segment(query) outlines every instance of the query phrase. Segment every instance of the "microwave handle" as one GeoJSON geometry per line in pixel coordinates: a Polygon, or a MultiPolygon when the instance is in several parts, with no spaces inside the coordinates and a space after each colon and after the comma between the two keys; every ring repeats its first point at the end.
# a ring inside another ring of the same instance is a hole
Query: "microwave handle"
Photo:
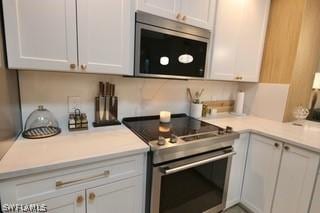
{"type": "Polygon", "coordinates": [[[169,168],[165,166],[164,167],[160,167],[160,171],[165,175],[167,175],[182,171],[188,169],[195,167],[212,162],[223,159],[227,158],[236,154],[236,152],[231,152],[229,153],[217,156],[203,160],[188,164],[173,168],[169,168]]]}

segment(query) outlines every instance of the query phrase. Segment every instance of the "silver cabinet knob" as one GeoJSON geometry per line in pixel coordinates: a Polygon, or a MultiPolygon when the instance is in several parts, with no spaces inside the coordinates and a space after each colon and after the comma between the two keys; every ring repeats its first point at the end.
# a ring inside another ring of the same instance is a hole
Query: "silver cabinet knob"
{"type": "Polygon", "coordinates": [[[284,149],[287,151],[291,150],[290,149],[290,147],[288,146],[284,146],[284,149]]]}
{"type": "Polygon", "coordinates": [[[179,12],[176,17],[176,19],[180,20],[179,19],[181,18],[181,14],[179,12]]]}
{"type": "Polygon", "coordinates": [[[273,145],[277,148],[279,148],[279,145],[280,144],[276,143],[273,145]]]}
{"type": "Polygon", "coordinates": [[[186,21],[186,18],[188,17],[184,16],[182,18],[183,21],[186,21]]]}

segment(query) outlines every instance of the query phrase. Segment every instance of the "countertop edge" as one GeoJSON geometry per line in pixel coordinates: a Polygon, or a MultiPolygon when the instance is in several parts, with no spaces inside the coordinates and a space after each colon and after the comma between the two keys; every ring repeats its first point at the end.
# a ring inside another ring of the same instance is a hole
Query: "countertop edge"
{"type": "Polygon", "coordinates": [[[259,130],[251,129],[241,129],[243,130],[235,131],[241,134],[246,133],[255,134],[263,136],[268,138],[292,145],[315,153],[320,154],[320,149],[319,149],[315,147],[306,145],[298,141],[296,141],[278,136],[268,133],[259,130]]]}

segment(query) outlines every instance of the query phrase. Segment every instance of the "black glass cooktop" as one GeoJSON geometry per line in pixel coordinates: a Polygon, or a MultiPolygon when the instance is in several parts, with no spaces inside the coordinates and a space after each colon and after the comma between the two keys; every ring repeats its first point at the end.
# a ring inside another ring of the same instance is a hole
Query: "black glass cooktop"
{"type": "Polygon", "coordinates": [[[123,118],[123,124],[125,125],[146,142],[152,141],[154,140],[158,140],[159,136],[163,137],[168,138],[173,134],[177,136],[185,136],[195,134],[215,131],[222,130],[222,128],[213,125],[190,117],[185,114],[175,114],[171,116],[171,122],[167,124],[160,123],[159,116],[151,116],[139,117],[123,118]]]}

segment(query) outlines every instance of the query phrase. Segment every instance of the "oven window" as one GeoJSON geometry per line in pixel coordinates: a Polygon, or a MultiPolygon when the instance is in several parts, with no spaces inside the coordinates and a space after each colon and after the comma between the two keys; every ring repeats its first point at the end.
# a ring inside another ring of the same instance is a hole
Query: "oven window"
{"type": "Polygon", "coordinates": [[[204,77],[206,60],[207,43],[205,42],[193,40],[152,31],[144,29],[141,29],[140,58],[140,73],[144,74],[165,75],[173,75],[193,77],[204,77]]]}
{"type": "Polygon", "coordinates": [[[162,176],[160,200],[160,213],[181,213],[185,212],[192,213],[200,213],[222,204],[228,159],[223,159],[218,161],[217,161],[179,172],[166,176],[162,176]]]}

